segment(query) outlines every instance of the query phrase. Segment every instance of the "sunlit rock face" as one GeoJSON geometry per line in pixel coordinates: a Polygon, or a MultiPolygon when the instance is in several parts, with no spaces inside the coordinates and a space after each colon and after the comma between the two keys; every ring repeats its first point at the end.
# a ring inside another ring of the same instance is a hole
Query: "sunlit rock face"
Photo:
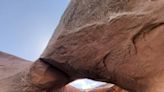
{"type": "Polygon", "coordinates": [[[164,58],[163,57],[164,52],[163,45],[164,45],[163,41],[164,27],[163,28],[164,20],[164,12],[162,11],[164,8],[164,0],[101,0],[72,0],[69,6],[65,12],[61,20],[59,25],[56,30],[43,54],[41,55],[40,60],[49,64],[61,71],[61,72],[67,76],[70,82],[76,79],[81,78],[88,78],[96,80],[103,81],[116,84],[120,86],[133,92],[162,92],[157,88],[152,88],[155,82],[155,86],[162,88],[159,82],[161,82],[157,80],[163,80],[163,63],[164,58]]]}
{"type": "MultiPolygon", "coordinates": [[[[162,0],[72,0],[68,8],[64,14],[59,25],[51,39],[47,47],[39,59],[34,63],[30,63],[25,60],[19,58],[11,55],[5,54],[0,52],[1,69],[0,84],[1,86],[0,91],[5,92],[49,92],[54,91],[63,92],[67,90],[70,91],[79,91],[78,89],[71,87],[67,89],[66,84],[76,79],[83,78],[88,78],[115,84],[131,92],[164,92],[164,61],[164,56],[163,58],[164,50],[164,30],[164,15],[164,1],[162,0]]],[[[109,90],[105,88],[101,89],[95,89],[95,91],[114,91],[116,92],[125,91],[117,87],[113,87],[109,90]]]]}

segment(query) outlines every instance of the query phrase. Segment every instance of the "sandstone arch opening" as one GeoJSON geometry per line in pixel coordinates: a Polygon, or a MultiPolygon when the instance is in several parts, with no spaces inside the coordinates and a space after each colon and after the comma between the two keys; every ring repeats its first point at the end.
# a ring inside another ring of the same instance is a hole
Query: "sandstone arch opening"
{"type": "MultiPolygon", "coordinates": [[[[71,85],[77,88],[82,89],[91,89],[101,86],[105,85],[108,83],[97,81],[96,81],[89,79],[79,79],[74,81],[68,84],[71,85]]],[[[112,88],[113,85],[114,84],[110,84],[112,88]]]]}

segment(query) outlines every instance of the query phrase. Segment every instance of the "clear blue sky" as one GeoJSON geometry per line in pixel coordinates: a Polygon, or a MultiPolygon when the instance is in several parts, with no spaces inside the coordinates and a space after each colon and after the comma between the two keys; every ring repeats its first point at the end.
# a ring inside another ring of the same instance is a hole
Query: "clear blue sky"
{"type": "Polygon", "coordinates": [[[0,0],[0,50],[3,51],[22,57],[29,60],[33,60],[37,59],[45,47],[54,30],[57,25],[60,18],[69,2],[69,0],[0,0]]]}
{"type": "MultiPolygon", "coordinates": [[[[46,46],[49,40],[63,13],[69,2],[69,0],[0,0],[0,51],[3,51],[32,61],[36,60],[42,52],[46,46]]],[[[88,88],[97,86],[99,83],[87,80],[80,80],[77,82],[71,84],[79,88],[88,88]]]]}

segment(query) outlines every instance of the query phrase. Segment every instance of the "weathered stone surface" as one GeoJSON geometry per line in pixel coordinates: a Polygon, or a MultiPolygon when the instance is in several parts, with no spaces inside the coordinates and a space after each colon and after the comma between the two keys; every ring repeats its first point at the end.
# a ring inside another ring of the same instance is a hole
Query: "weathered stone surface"
{"type": "Polygon", "coordinates": [[[85,92],[129,92],[127,91],[122,89],[116,86],[111,87],[111,85],[105,84],[107,85],[103,85],[94,89],[92,89],[85,92]]]}
{"type": "Polygon", "coordinates": [[[0,80],[2,80],[9,77],[10,76],[12,76],[20,72],[30,66],[32,63],[27,61],[27,60],[22,59],[12,55],[2,52],[0,52],[0,80]]]}
{"type": "Polygon", "coordinates": [[[69,85],[67,85],[63,87],[57,90],[55,89],[51,92],[82,92],[82,90],[81,90],[69,85]]]}
{"type": "Polygon", "coordinates": [[[42,55],[40,60],[50,64],[54,67],[60,70],[68,76],[70,81],[79,78],[89,78],[116,84],[132,92],[163,92],[164,90],[163,66],[164,62],[164,56],[163,58],[164,50],[164,40],[164,25],[164,11],[163,13],[164,5],[164,0],[72,0],[69,6],[61,20],[59,25],[51,39],[46,49],[42,55]]]}
{"type": "MultiPolygon", "coordinates": [[[[61,79],[65,80],[64,79],[58,72],[59,71],[50,71],[49,69],[43,73],[45,73],[46,74],[42,74],[42,72],[38,71],[37,72],[35,71],[34,73],[37,73],[37,77],[34,77],[36,78],[32,80],[35,82],[32,82],[37,84],[32,84],[30,78],[28,69],[33,65],[33,62],[28,61],[12,55],[2,52],[0,52],[0,88],[0,92],[84,92],[82,91],[89,92],[108,92],[109,88],[111,90],[113,90],[109,92],[115,92],[114,90],[109,87],[104,87],[89,90],[81,90],[76,88],[69,85],[68,85],[61,87],[63,85],[61,81],[61,79]],[[47,81],[50,81],[55,83],[50,83],[47,85],[52,86],[48,89],[42,89],[49,86],[46,85],[47,81]],[[61,76],[60,77],[60,78],[57,77],[61,76]],[[41,84],[42,82],[42,85],[40,85],[41,84]],[[107,88],[108,90],[106,90],[107,88]],[[39,85],[38,84],[39,82],[39,85]],[[42,87],[39,87],[40,86],[42,87]]],[[[37,67],[37,70],[43,69],[43,70],[49,66],[44,67],[46,66],[44,64],[38,61],[37,60],[37,64],[35,63],[38,66],[35,66],[36,69],[37,67]]],[[[121,91],[116,91],[119,92],[121,91]]],[[[33,68],[34,69],[34,66],[33,68]]]]}
{"type": "MultiPolygon", "coordinates": [[[[0,91],[5,92],[27,92],[46,91],[51,92],[47,89],[55,89],[54,91],[58,91],[57,89],[76,79],[81,78],[86,78],[113,83],[121,87],[126,89],[130,92],[164,92],[164,61],[164,56],[163,58],[164,50],[164,35],[164,15],[163,11],[164,7],[164,0],[72,0],[69,6],[61,20],[59,25],[51,39],[46,49],[39,59],[33,64],[29,63],[24,60],[1,52],[0,55],[2,56],[0,60],[1,64],[0,67],[0,84],[1,86],[0,91]],[[21,63],[14,63],[18,61],[18,62],[25,61],[21,63]],[[8,61],[13,61],[12,63],[8,61]],[[10,67],[8,66],[13,65],[10,67]]],[[[59,92],[63,90],[64,89],[60,89],[59,92]]]]}
{"type": "Polygon", "coordinates": [[[67,83],[65,77],[58,71],[50,67],[50,66],[38,61],[35,63],[35,67],[32,67],[33,66],[33,63],[29,61],[22,59],[18,57],[1,52],[0,53],[0,88],[0,92],[38,92],[50,92],[50,91],[59,89],[67,83]],[[32,76],[30,75],[32,72],[32,76]],[[30,72],[31,69],[32,71],[30,72]]]}
{"type": "MultiPolygon", "coordinates": [[[[16,92],[21,91],[18,89],[22,89],[20,90],[23,92],[23,87],[21,86],[30,84],[26,81],[29,81],[25,79],[27,79],[25,75],[23,78],[22,73],[23,72],[28,69],[31,64],[32,63],[28,62],[27,61],[11,55],[1,52],[0,53],[0,83],[1,87],[0,88],[0,92],[16,92]],[[26,83],[23,84],[23,81],[24,82],[26,83]],[[22,83],[22,84],[23,85],[19,84],[20,83],[22,83]],[[24,79],[26,80],[21,80],[24,79]]],[[[24,74],[26,75],[25,72],[24,74]]]]}

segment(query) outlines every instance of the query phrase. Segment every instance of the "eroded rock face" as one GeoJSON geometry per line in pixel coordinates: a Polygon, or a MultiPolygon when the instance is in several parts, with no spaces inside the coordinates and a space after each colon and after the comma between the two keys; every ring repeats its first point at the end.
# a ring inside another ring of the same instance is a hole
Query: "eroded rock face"
{"type": "Polygon", "coordinates": [[[67,85],[61,88],[56,90],[55,88],[52,92],[82,92],[82,90],[81,90],[69,85],[67,85]]]}
{"type": "Polygon", "coordinates": [[[28,79],[27,81],[28,78],[27,77],[22,75],[23,74],[27,75],[25,74],[27,73],[22,73],[26,70],[29,70],[26,68],[30,68],[28,67],[32,64],[31,63],[27,61],[11,55],[1,52],[0,53],[0,83],[1,87],[0,88],[0,92],[16,92],[21,91],[23,92],[22,89],[23,91],[23,87],[21,86],[25,85],[29,85],[28,81],[27,83],[28,79]]]}
{"type": "MultiPolygon", "coordinates": [[[[43,73],[45,73],[43,76],[42,72],[35,72],[35,76],[36,74],[38,79],[35,78],[33,83],[31,82],[28,69],[33,65],[33,62],[28,61],[12,55],[2,52],[0,52],[0,88],[0,92],[37,92],[84,92],[82,91],[89,92],[115,92],[114,90],[119,88],[108,86],[103,86],[95,89],[87,90],[81,90],[69,85],[68,85],[61,87],[64,84],[61,84],[64,79],[60,74],[58,71],[51,71],[51,69],[46,69],[48,70],[43,73]],[[45,84],[47,83],[49,83],[47,81],[55,82],[53,83],[45,84]],[[44,88],[48,87],[50,89],[43,89],[44,86],[44,88]],[[35,82],[37,84],[32,84],[35,82]],[[41,77],[45,76],[44,77],[44,78],[41,77]],[[62,78],[63,78],[63,80],[61,80],[62,78]],[[42,85],[40,85],[41,84],[42,82],[42,85]],[[110,90],[112,91],[107,91],[110,90]],[[58,78],[59,77],[61,78],[58,78]],[[39,85],[38,84],[39,82],[39,85]]],[[[37,61],[37,65],[41,65],[40,66],[36,66],[37,70],[43,69],[43,70],[45,69],[45,65],[43,63],[39,63],[39,61],[37,61]]],[[[121,91],[115,91],[118,92],[123,92],[121,91]]],[[[48,67],[47,65],[46,68],[48,67]]],[[[49,68],[51,68],[50,66],[49,68]]],[[[34,70],[34,67],[33,68],[34,70]]]]}
{"type": "Polygon", "coordinates": [[[90,90],[86,91],[87,92],[129,92],[127,91],[122,89],[116,86],[111,87],[111,86],[107,84],[108,85],[104,85],[100,87],[90,90]]]}
{"type": "MultiPolygon", "coordinates": [[[[1,69],[0,74],[0,84],[1,86],[0,91],[5,92],[44,92],[59,91],[55,90],[62,87],[68,83],[76,79],[81,78],[86,78],[113,83],[121,87],[126,89],[130,92],[164,92],[164,74],[163,70],[164,60],[163,53],[164,55],[164,35],[164,25],[164,12],[162,11],[164,8],[164,0],[95,0],[72,0],[69,6],[61,20],[59,25],[51,39],[46,49],[39,59],[33,64],[28,62],[25,60],[0,52],[0,65],[1,69]],[[13,61],[12,63],[8,61],[13,61]],[[14,63],[19,62],[21,63],[14,63]]],[[[68,90],[76,90],[71,88],[68,90]]],[[[64,90],[60,89],[59,92],[64,90]]]]}
{"type": "Polygon", "coordinates": [[[35,64],[35,67],[31,67],[33,66],[33,63],[29,61],[22,59],[18,57],[1,52],[0,53],[0,88],[0,92],[38,92],[48,92],[59,89],[60,88],[67,84],[66,78],[58,71],[52,68],[50,67],[52,66],[47,65],[42,62],[37,61],[35,64]],[[33,73],[32,74],[32,75],[29,74],[33,73]],[[32,70],[34,71],[31,71],[32,70]]]}
{"type": "Polygon", "coordinates": [[[164,64],[163,60],[164,48],[163,49],[164,41],[161,39],[164,39],[164,25],[164,11],[163,13],[164,5],[164,0],[72,0],[69,6],[61,20],[59,25],[51,39],[46,49],[42,55],[40,60],[49,64],[66,74],[70,81],[79,78],[89,78],[102,81],[113,83],[118,85],[132,92],[162,92],[160,90],[164,90],[161,84],[159,80],[163,80],[163,71],[164,67],[162,65],[164,64]]]}

